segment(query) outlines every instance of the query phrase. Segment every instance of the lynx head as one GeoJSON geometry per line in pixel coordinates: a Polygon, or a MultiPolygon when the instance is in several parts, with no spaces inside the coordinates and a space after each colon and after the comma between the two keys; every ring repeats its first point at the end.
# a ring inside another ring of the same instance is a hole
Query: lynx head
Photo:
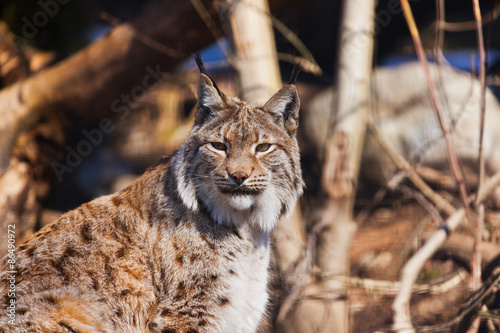
{"type": "Polygon", "coordinates": [[[206,209],[218,224],[234,224],[249,223],[265,232],[272,230],[280,217],[284,214],[290,214],[303,190],[296,131],[298,124],[299,99],[294,83],[283,86],[263,107],[244,102],[236,98],[228,97],[221,93],[215,84],[202,70],[198,91],[198,104],[195,123],[187,140],[176,156],[175,164],[178,192],[184,204],[191,210],[206,209]]]}

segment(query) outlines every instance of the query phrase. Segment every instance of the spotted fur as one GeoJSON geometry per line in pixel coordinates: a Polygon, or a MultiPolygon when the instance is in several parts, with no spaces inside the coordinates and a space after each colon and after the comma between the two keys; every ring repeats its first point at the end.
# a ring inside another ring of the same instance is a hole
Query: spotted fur
{"type": "Polygon", "coordinates": [[[184,145],[170,158],[165,159],[150,169],[128,188],[114,194],[98,198],[66,214],[40,231],[30,240],[18,248],[15,268],[16,298],[8,297],[10,267],[6,256],[1,262],[0,285],[0,332],[178,332],[255,332],[265,310],[267,299],[267,271],[269,260],[269,234],[283,214],[290,214],[303,188],[296,135],[299,101],[294,84],[286,85],[263,106],[256,106],[222,94],[207,75],[202,73],[198,90],[199,100],[195,124],[184,145]],[[15,322],[10,324],[6,311],[11,299],[16,299],[15,322]]]}

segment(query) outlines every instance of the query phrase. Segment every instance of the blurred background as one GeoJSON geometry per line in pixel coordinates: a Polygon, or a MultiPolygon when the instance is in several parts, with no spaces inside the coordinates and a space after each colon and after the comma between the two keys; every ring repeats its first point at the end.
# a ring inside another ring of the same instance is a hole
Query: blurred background
{"type": "MultiPolygon", "coordinates": [[[[6,121],[0,127],[0,229],[15,223],[20,231],[19,243],[64,213],[94,198],[126,187],[149,166],[174,151],[184,142],[192,124],[199,74],[190,53],[200,51],[211,76],[226,95],[243,96],[235,59],[234,32],[227,17],[237,2],[186,0],[151,1],[39,0],[2,0],[0,7],[0,117],[6,121]]],[[[301,99],[300,146],[307,189],[293,223],[298,231],[297,256],[293,265],[283,270],[278,253],[274,259],[270,315],[261,330],[268,332],[332,332],[332,326],[311,318],[295,305],[308,299],[307,283],[313,285],[321,280],[314,257],[316,246],[321,246],[321,237],[316,241],[315,226],[329,196],[325,195],[324,174],[329,133],[336,124],[335,113],[341,28],[344,4],[341,0],[268,0],[281,79],[286,83],[296,63],[303,67],[297,85],[301,99]],[[297,322],[310,322],[310,326],[291,327],[297,322]]],[[[393,304],[403,266],[450,214],[435,208],[403,174],[396,185],[389,184],[400,171],[368,132],[362,159],[353,210],[357,229],[349,246],[347,289],[343,299],[347,307],[349,332],[390,331],[393,324],[393,304]]],[[[370,17],[374,21],[371,90],[375,122],[391,144],[452,207],[461,206],[456,181],[450,177],[445,150],[431,148],[439,127],[432,110],[425,81],[399,0],[380,0],[370,17]]],[[[441,95],[453,132],[463,136],[463,141],[455,141],[470,194],[477,190],[479,173],[474,161],[478,158],[477,142],[469,141],[479,136],[479,126],[471,130],[466,125],[479,123],[481,85],[477,80],[480,70],[477,35],[472,0],[438,1],[421,0],[410,2],[422,42],[441,95]],[[439,24],[439,12],[447,23],[439,24]]],[[[475,241],[467,227],[461,226],[424,266],[417,278],[418,287],[411,301],[411,316],[414,327],[433,327],[434,331],[461,331],[474,320],[462,313],[473,292],[469,283],[475,241]]],[[[498,0],[480,1],[486,52],[487,116],[487,175],[500,171],[500,151],[496,150],[500,121],[500,108],[497,101],[500,67],[500,6],[498,0]]],[[[481,233],[484,281],[494,276],[495,260],[500,251],[500,217],[498,213],[500,190],[486,199],[485,227],[481,233]]],[[[487,300],[469,306],[475,318],[481,318],[478,331],[499,332],[498,303],[493,292],[487,300]]],[[[289,241],[276,234],[276,244],[289,241]]],[[[333,301],[325,293],[321,305],[333,301]]]]}

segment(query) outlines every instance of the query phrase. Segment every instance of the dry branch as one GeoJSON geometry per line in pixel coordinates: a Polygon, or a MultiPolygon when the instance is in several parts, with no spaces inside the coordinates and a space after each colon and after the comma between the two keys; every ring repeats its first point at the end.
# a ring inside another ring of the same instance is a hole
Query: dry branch
{"type": "Polygon", "coordinates": [[[432,104],[438,118],[445,141],[448,160],[451,172],[453,176],[456,180],[459,186],[460,197],[465,210],[468,223],[473,234],[476,233],[475,223],[471,215],[468,200],[467,190],[462,172],[456,152],[448,127],[444,119],[444,117],[436,92],[433,81],[430,74],[428,62],[422,44],[408,0],[400,0],[405,18],[407,22],[414,44],[419,61],[423,68],[426,80],[428,90],[432,104]]]}
{"type": "MultiPolygon", "coordinates": [[[[434,255],[434,254],[445,242],[449,233],[453,231],[461,222],[465,215],[465,210],[461,208],[448,218],[445,226],[434,233],[423,246],[406,264],[403,269],[401,276],[401,287],[399,292],[393,303],[393,309],[394,313],[393,322],[393,328],[399,332],[416,332],[411,322],[409,303],[412,286],[425,262],[434,255]]],[[[491,191],[500,184],[500,171],[484,183],[484,186],[480,192],[478,192],[476,200],[481,203],[489,193],[491,191]]],[[[469,201],[475,200],[472,196],[469,201]]]]}
{"type": "MultiPolygon", "coordinates": [[[[438,252],[451,256],[456,261],[463,265],[470,267],[471,259],[474,252],[474,239],[470,236],[462,234],[451,234],[447,239],[443,245],[439,248],[438,252]]],[[[479,249],[481,252],[481,268],[483,269],[490,263],[500,255],[500,246],[493,243],[481,243],[479,249]]],[[[422,238],[425,242],[429,240],[431,234],[424,234],[422,238]]]]}
{"type": "MultiPolygon", "coordinates": [[[[481,84],[480,107],[480,119],[479,154],[479,190],[484,182],[485,174],[484,140],[485,107],[486,91],[486,61],[482,25],[482,19],[479,4],[479,0],[473,0],[475,18],[477,25],[477,34],[480,66],[479,73],[479,79],[481,84]]],[[[483,204],[476,200],[475,204],[478,217],[476,235],[474,246],[474,253],[472,257],[472,269],[473,275],[472,286],[473,292],[479,289],[481,282],[481,253],[480,248],[482,240],[482,236],[484,225],[485,208],[483,204]]],[[[476,318],[475,323],[477,327],[479,324],[479,318],[476,318]]],[[[477,328],[473,331],[477,332],[477,328]]]]}
{"type": "Polygon", "coordinates": [[[288,333],[299,332],[349,332],[349,316],[347,302],[347,285],[344,277],[349,275],[349,256],[352,237],[356,229],[356,224],[353,220],[352,212],[366,125],[367,110],[370,106],[370,80],[372,64],[374,1],[356,1],[344,1],[344,13],[342,21],[337,83],[339,88],[337,104],[328,106],[325,110],[336,119],[336,128],[331,130],[324,151],[325,160],[322,175],[322,186],[325,197],[314,219],[312,230],[309,234],[306,254],[298,269],[300,279],[284,303],[279,316],[287,326],[281,330],[288,333]],[[314,266],[314,270],[305,275],[300,273],[314,266]]]}
{"type": "Polygon", "coordinates": [[[441,229],[434,233],[433,235],[425,244],[406,264],[403,269],[401,276],[401,284],[399,292],[393,303],[393,309],[394,313],[393,322],[393,328],[399,332],[406,333],[415,332],[411,321],[409,305],[409,301],[411,296],[412,286],[424,264],[437,250],[445,241],[449,232],[455,229],[461,223],[465,213],[464,209],[460,209],[446,221],[446,229],[441,229]]]}
{"type": "MultiPolygon", "coordinates": [[[[352,238],[357,226],[353,219],[353,207],[366,128],[367,115],[370,105],[370,89],[373,48],[374,11],[375,1],[352,0],[344,2],[340,39],[340,49],[337,78],[338,90],[338,103],[335,111],[337,123],[327,141],[322,181],[327,200],[324,208],[321,212],[319,224],[324,226],[320,233],[317,251],[317,263],[321,276],[319,287],[325,297],[322,311],[309,314],[318,322],[322,322],[322,326],[318,328],[318,332],[349,332],[349,316],[347,304],[347,285],[337,277],[349,276],[349,254],[352,238]]],[[[314,331],[312,326],[306,331],[314,331]]]]}
{"type": "Polygon", "coordinates": [[[438,209],[450,215],[454,213],[455,209],[449,202],[436,192],[428,185],[425,182],[417,173],[414,168],[402,155],[397,152],[380,132],[378,128],[373,122],[369,122],[368,126],[374,137],[385,152],[400,170],[404,170],[407,174],[407,176],[420,191],[435,204],[438,209]]]}
{"type": "MultiPolygon", "coordinates": [[[[423,294],[430,294],[437,295],[445,293],[452,289],[457,287],[468,275],[466,271],[462,269],[453,274],[452,276],[445,280],[437,283],[425,284],[414,284],[412,287],[412,293],[423,294]]],[[[375,291],[386,296],[392,296],[397,294],[401,287],[401,283],[399,282],[368,279],[363,279],[351,277],[347,280],[351,287],[360,287],[370,292],[375,291]]]]}
{"type": "MultiPolygon", "coordinates": [[[[446,31],[457,32],[464,31],[473,30],[477,29],[477,20],[471,21],[457,22],[453,22],[437,21],[435,24],[440,26],[441,29],[446,31]]],[[[481,25],[484,25],[492,23],[497,19],[500,14],[500,4],[496,4],[492,10],[485,15],[483,21],[482,19],[481,25]]]]}

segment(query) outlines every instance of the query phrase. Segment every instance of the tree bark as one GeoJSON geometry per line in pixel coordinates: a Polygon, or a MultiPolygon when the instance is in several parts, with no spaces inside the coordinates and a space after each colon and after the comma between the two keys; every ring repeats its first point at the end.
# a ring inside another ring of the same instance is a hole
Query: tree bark
{"type": "MultiPolygon", "coordinates": [[[[247,101],[262,105],[276,92],[282,87],[282,83],[275,46],[274,37],[267,0],[257,0],[253,1],[244,0],[238,2],[236,6],[232,7],[229,16],[231,27],[232,41],[235,51],[235,57],[234,62],[238,71],[242,98],[247,101]]],[[[290,219],[282,218],[273,233],[273,244],[280,271],[285,274],[281,277],[285,285],[287,281],[285,275],[293,269],[299,260],[305,246],[305,239],[300,205],[298,203],[290,219]]]]}
{"type": "Polygon", "coordinates": [[[372,67],[374,16],[375,1],[355,1],[344,1],[344,10],[341,31],[337,84],[339,88],[336,105],[332,105],[331,112],[335,112],[335,126],[326,143],[322,182],[325,199],[317,217],[317,221],[308,240],[317,242],[315,257],[317,272],[310,270],[309,277],[304,278],[300,298],[296,301],[295,306],[279,324],[279,331],[288,332],[332,332],[347,333],[350,329],[346,282],[349,275],[349,255],[352,238],[357,227],[353,219],[353,208],[362,149],[366,126],[366,116],[369,108],[371,67],[372,67]]]}
{"type": "Polygon", "coordinates": [[[310,323],[321,323],[316,332],[331,332],[348,333],[350,325],[349,319],[347,287],[345,277],[349,276],[349,254],[352,238],[356,229],[356,225],[353,219],[353,208],[366,125],[366,118],[370,105],[370,85],[373,51],[373,38],[375,1],[352,0],[344,2],[340,41],[340,47],[337,82],[338,90],[338,101],[336,115],[336,125],[327,143],[322,183],[327,198],[318,223],[322,224],[322,231],[319,236],[319,244],[317,250],[317,265],[320,271],[317,286],[320,293],[315,295],[324,310],[311,312],[309,316],[310,323]]]}
{"type": "Polygon", "coordinates": [[[243,99],[257,104],[264,104],[282,85],[275,46],[275,43],[267,0],[262,0],[250,1],[239,1],[237,5],[231,8],[230,18],[232,39],[233,44],[235,48],[235,57],[234,62],[239,74],[239,81],[241,89],[241,94],[243,99]]]}

